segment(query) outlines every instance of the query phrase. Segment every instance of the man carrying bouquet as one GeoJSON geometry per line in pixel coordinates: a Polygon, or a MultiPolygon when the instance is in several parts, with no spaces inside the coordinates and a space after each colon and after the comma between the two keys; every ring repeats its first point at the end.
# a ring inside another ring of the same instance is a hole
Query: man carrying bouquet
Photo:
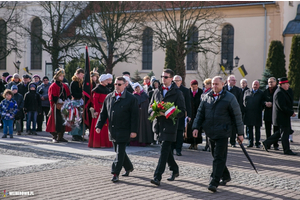
{"type": "Polygon", "coordinates": [[[154,91],[153,95],[151,99],[149,110],[149,115],[150,113],[152,117],[155,114],[151,106],[155,102],[162,102],[166,103],[169,102],[174,104],[181,112],[176,112],[174,108],[171,112],[178,113],[174,122],[170,116],[169,118],[170,110],[164,112],[160,112],[158,117],[153,121],[153,126],[154,132],[159,132],[159,140],[161,143],[161,152],[157,167],[154,174],[154,178],[151,183],[159,186],[162,178],[162,174],[165,172],[166,163],[168,163],[169,169],[173,172],[170,178],[166,179],[169,181],[174,181],[175,177],[179,177],[179,169],[177,164],[174,159],[173,154],[171,149],[172,143],[176,141],[178,124],[178,120],[177,119],[183,116],[186,110],[184,98],[182,93],[173,81],[174,72],[170,69],[165,69],[162,74],[162,85],[154,91]]]}

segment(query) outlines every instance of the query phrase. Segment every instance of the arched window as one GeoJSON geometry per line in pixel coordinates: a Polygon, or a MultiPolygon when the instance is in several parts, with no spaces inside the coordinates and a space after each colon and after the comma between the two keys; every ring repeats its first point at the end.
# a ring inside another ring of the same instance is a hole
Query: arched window
{"type": "Polygon", "coordinates": [[[222,32],[221,57],[221,63],[223,63],[223,59],[225,59],[227,60],[227,64],[225,66],[227,70],[229,68],[229,66],[233,66],[233,62],[234,40],[234,30],[233,26],[228,24],[223,27],[222,32]]]}
{"type": "Polygon", "coordinates": [[[143,32],[142,41],[142,69],[145,70],[151,70],[152,68],[152,64],[153,46],[153,31],[151,28],[147,27],[143,32]]]}
{"type": "Polygon", "coordinates": [[[31,24],[31,33],[32,31],[31,38],[31,69],[42,69],[42,44],[39,39],[40,38],[42,37],[42,20],[41,22],[40,18],[37,17],[35,18],[34,18],[31,24]]]}
{"type": "Polygon", "coordinates": [[[7,40],[6,42],[7,36],[7,27],[5,22],[2,18],[0,21],[0,69],[2,70],[6,70],[6,59],[7,51],[6,53],[7,47],[6,48],[7,42],[7,40]]]}
{"type": "MultiPolygon", "coordinates": [[[[186,69],[189,70],[197,70],[198,68],[198,54],[194,49],[187,54],[186,65],[187,66],[186,69]]],[[[198,31],[196,27],[191,27],[189,31],[191,35],[189,41],[187,45],[187,49],[189,49],[193,47],[195,45],[197,45],[198,41],[198,31]]]]}

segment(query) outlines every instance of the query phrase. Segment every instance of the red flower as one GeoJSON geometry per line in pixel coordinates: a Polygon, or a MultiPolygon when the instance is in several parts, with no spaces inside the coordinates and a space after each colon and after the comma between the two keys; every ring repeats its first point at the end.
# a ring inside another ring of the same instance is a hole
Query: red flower
{"type": "Polygon", "coordinates": [[[160,102],[163,104],[164,104],[164,101],[160,102]]]}

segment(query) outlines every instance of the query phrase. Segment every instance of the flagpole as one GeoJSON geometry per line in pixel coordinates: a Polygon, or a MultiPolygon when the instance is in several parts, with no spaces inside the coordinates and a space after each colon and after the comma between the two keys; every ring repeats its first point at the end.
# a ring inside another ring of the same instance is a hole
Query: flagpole
{"type": "MultiPolygon", "coordinates": [[[[85,121],[84,123],[85,115],[85,105],[83,105],[83,109],[82,122],[83,126],[82,130],[83,128],[82,132],[83,130],[82,136],[84,142],[85,130],[85,121]]],[[[85,101],[85,94],[84,96],[84,103],[85,101]]]]}

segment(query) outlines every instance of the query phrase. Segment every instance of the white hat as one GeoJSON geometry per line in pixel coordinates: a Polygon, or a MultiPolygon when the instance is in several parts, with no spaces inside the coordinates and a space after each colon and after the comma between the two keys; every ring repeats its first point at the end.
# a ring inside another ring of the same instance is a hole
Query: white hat
{"type": "Polygon", "coordinates": [[[129,83],[131,82],[129,77],[128,76],[124,76],[122,77],[126,79],[125,80],[129,83]]]}
{"type": "Polygon", "coordinates": [[[99,82],[102,82],[110,78],[107,74],[102,74],[99,78],[99,82]]]}
{"type": "Polygon", "coordinates": [[[105,74],[108,76],[108,80],[109,78],[113,79],[113,76],[109,73],[105,74]]]}
{"type": "Polygon", "coordinates": [[[135,84],[134,82],[132,86],[133,88],[134,89],[139,86],[141,91],[143,90],[143,88],[137,81],[135,84]]]}

